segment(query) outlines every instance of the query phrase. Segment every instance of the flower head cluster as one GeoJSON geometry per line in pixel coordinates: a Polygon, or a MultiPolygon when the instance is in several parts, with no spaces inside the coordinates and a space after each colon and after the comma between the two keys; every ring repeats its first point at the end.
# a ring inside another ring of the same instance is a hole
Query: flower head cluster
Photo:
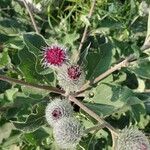
{"type": "Polygon", "coordinates": [[[47,105],[45,112],[45,116],[48,123],[53,127],[53,131],[54,137],[58,146],[64,149],[68,149],[69,148],[74,149],[79,142],[83,134],[83,131],[84,129],[80,122],[74,117],[73,116],[73,108],[69,102],[69,101],[66,100],[56,99],[47,105]]]}
{"type": "Polygon", "coordinates": [[[59,99],[56,99],[54,100],[50,103],[47,105],[45,112],[45,116],[48,123],[53,127],[58,120],[64,117],[68,117],[73,116],[73,108],[69,102],[70,101],[68,101],[64,99],[63,100],[59,99]]]}
{"type": "Polygon", "coordinates": [[[44,50],[43,57],[44,55],[43,61],[44,59],[44,64],[45,66],[54,67],[59,67],[61,66],[66,62],[67,58],[66,48],[60,47],[62,46],[54,45],[50,45],[52,46],[45,47],[44,50]]]}
{"type": "MultiPolygon", "coordinates": [[[[74,149],[79,142],[83,134],[83,127],[77,119],[73,117],[73,108],[69,102],[66,100],[56,99],[47,105],[45,112],[45,116],[47,121],[53,128],[54,137],[57,143],[60,147],[60,148],[67,149],[74,149]]],[[[74,92],[78,91],[83,84],[83,83],[85,79],[85,75],[82,69],[79,65],[76,64],[70,65],[67,54],[66,49],[56,45],[52,45],[45,48],[44,47],[44,52],[43,56],[44,64],[45,66],[50,67],[56,71],[59,84],[66,92],[74,92]]]]}
{"type": "Polygon", "coordinates": [[[117,145],[116,150],[150,150],[150,145],[147,138],[146,137],[142,132],[137,129],[131,128],[126,128],[124,129],[123,129],[119,136],[117,141],[117,145]]]}
{"type": "Polygon", "coordinates": [[[83,84],[85,80],[85,76],[84,72],[80,66],[78,65],[65,65],[62,67],[63,69],[59,71],[57,76],[58,78],[59,84],[65,91],[74,92],[78,91],[81,87],[83,84]]]}
{"type": "Polygon", "coordinates": [[[70,118],[63,117],[65,118],[60,119],[56,124],[53,131],[55,140],[56,140],[56,142],[59,146],[60,147],[64,149],[75,149],[76,146],[79,142],[80,141],[83,134],[84,129],[80,122],[75,118],[73,117],[68,117],[70,118]]]}
{"type": "Polygon", "coordinates": [[[56,71],[57,73],[57,77],[59,84],[61,87],[61,88],[70,93],[70,92],[74,92],[78,91],[83,84],[85,79],[85,75],[83,70],[79,65],[75,64],[70,64],[67,53],[66,48],[60,47],[62,46],[54,45],[50,45],[52,46],[45,47],[44,50],[43,56],[44,66],[50,67],[56,71]]]}

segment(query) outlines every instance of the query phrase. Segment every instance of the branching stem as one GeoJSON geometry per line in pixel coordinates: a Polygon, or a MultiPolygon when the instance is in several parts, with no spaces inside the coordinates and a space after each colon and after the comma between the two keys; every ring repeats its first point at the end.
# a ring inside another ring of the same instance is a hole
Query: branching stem
{"type": "MultiPolygon", "coordinates": [[[[81,41],[79,46],[77,55],[75,57],[75,62],[78,60],[80,53],[81,50],[84,42],[86,38],[89,26],[88,24],[87,24],[84,29],[84,30],[81,41]]],[[[91,8],[88,15],[88,19],[90,20],[92,16],[96,2],[96,0],[93,0],[92,5],[91,3],[91,8]]]]}
{"type": "Polygon", "coordinates": [[[94,81],[90,82],[92,81],[87,81],[87,83],[85,83],[82,87],[78,93],[77,91],[77,95],[82,93],[91,87],[92,85],[97,83],[108,76],[115,71],[121,69],[122,67],[126,67],[128,65],[129,61],[133,59],[134,57],[135,56],[131,55],[129,56],[121,62],[117,64],[113,67],[112,67],[105,72],[101,74],[101,75],[94,79],[94,81]]]}
{"type": "Polygon", "coordinates": [[[88,108],[81,102],[79,101],[74,97],[70,95],[69,98],[69,100],[73,102],[77,105],[88,114],[100,123],[103,124],[104,122],[106,128],[107,127],[111,132],[112,133],[116,135],[118,135],[118,131],[114,128],[102,118],[94,112],[88,108]]]}
{"type": "Polygon", "coordinates": [[[20,80],[8,77],[4,76],[5,75],[0,75],[0,80],[6,81],[12,83],[16,83],[20,85],[24,85],[30,87],[40,89],[44,89],[44,90],[59,94],[63,95],[64,93],[65,92],[57,88],[50,86],[40,85],[32,83],[30,83],[20,80]]]}

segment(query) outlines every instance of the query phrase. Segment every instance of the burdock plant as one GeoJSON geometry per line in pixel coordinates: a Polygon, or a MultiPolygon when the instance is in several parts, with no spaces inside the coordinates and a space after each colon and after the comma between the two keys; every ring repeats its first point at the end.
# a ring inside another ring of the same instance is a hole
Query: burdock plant
{"type": "Polygon", "coordinates": [[[31,14],[36,11],[31,11],[26,0],[0,0],[0,81],[0,99],[0,149],[4,150],[7,149],[55,149],[53,140],[55,140],[60,149],[104,150],[112,148],[118,150],[150,150],[149,142],[145,135],[137,129],[131,128],[125,128],[120,132],[119,128],[123,125],[136,125],[141,127],[144,131],[149,132],[149,121],[150,65],[150,6],[146,0],[141,3],[137,0],[96,0],[29,0],[38,3],[44,3],[43,11],[38,14],[31,14]],[[27,9],[32,22],[29,22],[28,14],[24,13],[27,9]],[[34,26],[36,33],[31,32],[34,26]],[[146,36],[146,25],[148,24],[147,31],[146,36]],[[106,130],[100,131],[103,127],[106,130]],[[111,124],[115,125],[115,129],[111,124]]]}

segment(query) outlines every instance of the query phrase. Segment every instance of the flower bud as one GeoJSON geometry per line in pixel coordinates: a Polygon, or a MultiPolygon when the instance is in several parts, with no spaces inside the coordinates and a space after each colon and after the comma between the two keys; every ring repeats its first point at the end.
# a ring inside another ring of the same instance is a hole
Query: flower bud
{"type": "Polygon", "coordinates": [[[71,117],[67,118],[66,117],[61,119],[55,124],[53,132],[54,133],[54,137],[56,141],[56,142],[60,148],[67,149],[71,149],[71,150],[76,148],[77,145],[81,139],[82,135],[83,135],[84,129],[80,122],[75,118],[71,117]]]}
{"type": "Polygon", "coordinates": [[[78,65],[64,65],[61,70],[58,71],[58,75],[57,75],[59,83],[59,84],[62,88],[63,89],[66,91],[71,92],[75,92],[79,90],[83,84],[85,80],[85,76],[84,72],[80,66],[78,65]]]}
{"type": "Polygon", "coordinates": [[[71,104],[66,99],[60,100],[62,99],[56,99],[54,100],[50,103],[47,105],[45,112],[45,116],[47,121],[52,127],[56,125],[54,124],[60,119],[64,117],[69,117],[73,115],[73,108],[71,104]]]}
{"type": "Polygon", "coordinates": [[[147,138],[146,137],[142,132],[137,129],[131,128],[127,128],[123,129],[119,135],[118,140],[117,138],[117,143],[116,150],[150,150],[150,145],[147,138]]]}

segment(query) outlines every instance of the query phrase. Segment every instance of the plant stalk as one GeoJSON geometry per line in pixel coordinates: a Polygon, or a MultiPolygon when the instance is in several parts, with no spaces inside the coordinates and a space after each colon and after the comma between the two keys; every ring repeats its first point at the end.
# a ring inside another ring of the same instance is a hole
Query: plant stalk
{"type": "Polygon", "coordinates": [[[31,19],[31,21],[33,25],[36,32],[37,33],[39,34],[39,31],[37,26],[33,15],[32,12],[29,7],[27,2],[25,1],[27,0],[23,0],[23,2],[28,12],[31,19]]]}
{"type": "Polygon", "coordinates": [[[39,89],[43,89],[47,91],[59,94],[63,95],[65,92],[64,91],[57,88],[51,86],[39,85],[38,84],[30,83],[20,80],[8,77],[4,76],[5,75],[0,75],[0,80],[6,81],[10,83],[15,83],[20,85],[24,85],[30,87],[36,88],[39,89]]]}

